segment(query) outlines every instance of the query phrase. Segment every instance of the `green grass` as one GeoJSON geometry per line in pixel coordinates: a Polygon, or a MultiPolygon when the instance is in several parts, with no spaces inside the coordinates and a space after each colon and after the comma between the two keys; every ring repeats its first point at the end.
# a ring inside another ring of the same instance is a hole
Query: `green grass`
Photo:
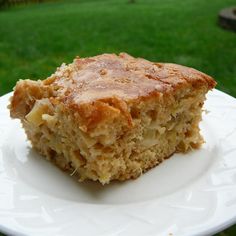
{"type": "Polygon", "coordinates": [[[0,95],[10,91],[18,79],[38,79],[47,77],[63,62],[71,62],[76,55],[89,56],[105,52],[116,52],[125,51],[134,55],[157,61],[165,61],[178,63],[197,68],[215,77],[218,82],[219,89],[236,96],[236,34],[223,30],[217,26],[217,13],[222,7],[231,6],[236,0],[216,0],[212,1],[198,0],[138,0],[136,4],[127,4],[127,0],[93,1],[75,1],[39,4],[13,8],[0,12],[0,95]]]}
{"type": "MultiPolygon", "coordinates": [[[[55,3],[47,3],[16,7],[0,11],[0,96],[10,91],[18,79],[43,79],[49,75],[63,62],[69,63],[76,55],[89,56],[107,52],[117,52],[125,51],[135,56],[144,57],[154,61],[173,62],[193,67],[203,71],[215,77],[218,82],[218,88],[236,97],[236,33],[223,30],[217,25],[217,15],[220,9],[235,4],[235,0],[216,0],[212,1],[200,0],[137,0],[137,4],[127,4],[126,0],[79,1],[62,1],[55,3]]],[[[220,234],[221,236],[230,235],[236,235],[236,226],[220,234]]]]}

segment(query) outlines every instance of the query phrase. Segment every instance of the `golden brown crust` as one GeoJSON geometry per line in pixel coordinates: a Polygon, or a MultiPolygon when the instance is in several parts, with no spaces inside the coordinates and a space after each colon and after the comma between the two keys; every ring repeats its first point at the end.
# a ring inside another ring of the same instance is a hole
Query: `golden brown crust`
{"type": "Polygon", "coordinates": [[[185,87],[191,86],[195,87],[204,86],[211,90],[217,83],[209,76],[194,69],[178,65],[167,63],[155,63],[139,58],[134,58],[127,54],[122,53],[118,56],[114,54],[104,54],[89,58],[76,58],[73,63],[67,66],[63,65],[57,70],[58,71],[43,83],[47,84],[50,79],[51,81],[51,85],[55,87],[57,91],[57,96],[61,97],[61,99],[69,105],[78,106],[82,104],[102,99],[117,98],[127,101],[141,97],[147,97],[154,94],[157,96],[158,94],[172,92],[182,86],[185,87]]]}
{"type": "Polygon", "coordinates": [[[127,107],[127,104],[134,103],[138,103],[147,99],[153,98],[157,100],[163,96],[171,96],[177,91],[185,89],[205,88],[206,91],[214,87],[216,83],[211,77],[194,69],[179,65],[167,63],[154,63],[141,58],[135,58],[125,53],[118,54],[120,55],[110,54],[104,54],[88,58],[81,58],[77,57],[72,64],[67,65],[63,64],[54,74],[44,81],[32,82],[34,81],[21,81],[17,84],[11,104],[11,116],[15,118],[25,116],[30,109],[34,100],[44,97],[53,97],[53,101],[61,103],[69,110],[73,110],[79,114],[80,121],[85,130],[93,129],[99,123],[115,117],[118,113],[126,118],[128,126],[132,126],[132,121],[130,112],[127,107]],[[29,104],[24,103],[27,99],[29,104]]]}

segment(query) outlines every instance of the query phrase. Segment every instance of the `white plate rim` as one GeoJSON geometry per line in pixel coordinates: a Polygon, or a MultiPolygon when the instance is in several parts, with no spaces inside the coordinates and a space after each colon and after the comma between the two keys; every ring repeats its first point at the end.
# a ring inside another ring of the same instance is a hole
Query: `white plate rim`
{"type": "MultiPolygon", "coordinates": [[[[193,233],[192,235],[210,235],[214,234],[232,225],[236,222],[236,212],[235,215],[230,217],[226,220],[222,220],[219,224],[215,225],[211,225],[213,226],[211,227],[202,231],[200,230],[196,233],[198,234],[193,233]]],[[[216,97],[218,97],[223,100],[221,105],[220,106],[224,109],[223,104],[226,104],[226,102],[230,102],[232,104],[228,107],[227,108],[227,112],[231,112],[236,115],[236,99],[222,92],[215,89],[214,89],[212,93],[209,95],[210,99],[213,95],[216,97]]],[[[1,224],[1,221],[0,224],[0,231],[1,229],[3,233],[12,234],[16,234],[21,235],[21,233],[13,230],[1,224]]],[[[7,94],[0,98],[0,102],[9,98],[10,94],[7,94]]],[[[0,131],[1,129],[1,122],[0,124],[0,131]]],[[[236,189],[235,191],[235,198],[236,196],[236,189]]],[[[236,128],[236,124],[235,123],[235,127],[232,128],[236,128]]],[[[219,106],[220,105],[218,103],[217,106],[219,106]]],[[[0,140],[0,145],[1,143],[1,138],[0,140]]],[[[217,119],[219,120],[219,116],[217,119]]],[[[233,147],[236,147],[236,143],[235,146],[233,147]]],[[[2,109],[1,106],[0,109],[2,109]]],[[[223,112],[225,111],[220,111],[223,112]]],[[[1,117],[1,112],[0,115],[1,117]]],[[[234,122],[234,117],[233,120],[234,122]]],[[[236,150],[235,153],[236,155],[236,150]]],[[[236,182],[235,185],[236,187],[236,182]]]]}

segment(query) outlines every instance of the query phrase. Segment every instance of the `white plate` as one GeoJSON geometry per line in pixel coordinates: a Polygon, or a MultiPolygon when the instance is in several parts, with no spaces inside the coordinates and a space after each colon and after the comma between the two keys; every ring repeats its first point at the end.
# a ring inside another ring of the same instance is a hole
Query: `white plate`
{"type": "Polygon", "coordinates": [[[137,236],[150,235],[154,236],[161,235],[161,236],[209,235],[220,231],[236,222],[236,99],[219,91],[215,90],[209,93],[205,107],[209,113],[205,114],[201,126],[206,142],[201,149],[185,155],[177,154],[159,166],[151,170],[138,179],[104,186],[91,182],[79,183],[46,161],[32,150],[18,121],[9,119],[9,113],[6,107],[10,94],[0,97],[0,230],[9,233],[15,234],[48,236],[55,235],[59,236],[74,235],[119,236],[117,235],[137,236]]]}

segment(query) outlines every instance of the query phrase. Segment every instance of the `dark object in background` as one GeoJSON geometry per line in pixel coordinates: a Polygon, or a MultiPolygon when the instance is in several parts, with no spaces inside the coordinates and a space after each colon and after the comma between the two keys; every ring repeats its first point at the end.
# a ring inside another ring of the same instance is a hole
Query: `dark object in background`
{"type": "Polygon", "coordinates": [[[135,3],[137,1],[135,0],[129,0],[129,3],[135,3]]]}
{"type": "Polygon", "coordinates": [[[0,0],[0,8],[6,6],[7,4],[7,0],[0,0]]]}
{"type": "Polygon", "coordinates": [[[226,8],[220,11],[218,18],[219,24],[222,27],[226,29],[235,31],[236,33],[236,6],[234,7],[226,8]]]}
{"type": "Polygon", "coordinates": [[[41,3],[47,0],[0,0],[0,9],[6,7],[4,8],[8,7],[22,4],[35,3],[41,3]]]}

